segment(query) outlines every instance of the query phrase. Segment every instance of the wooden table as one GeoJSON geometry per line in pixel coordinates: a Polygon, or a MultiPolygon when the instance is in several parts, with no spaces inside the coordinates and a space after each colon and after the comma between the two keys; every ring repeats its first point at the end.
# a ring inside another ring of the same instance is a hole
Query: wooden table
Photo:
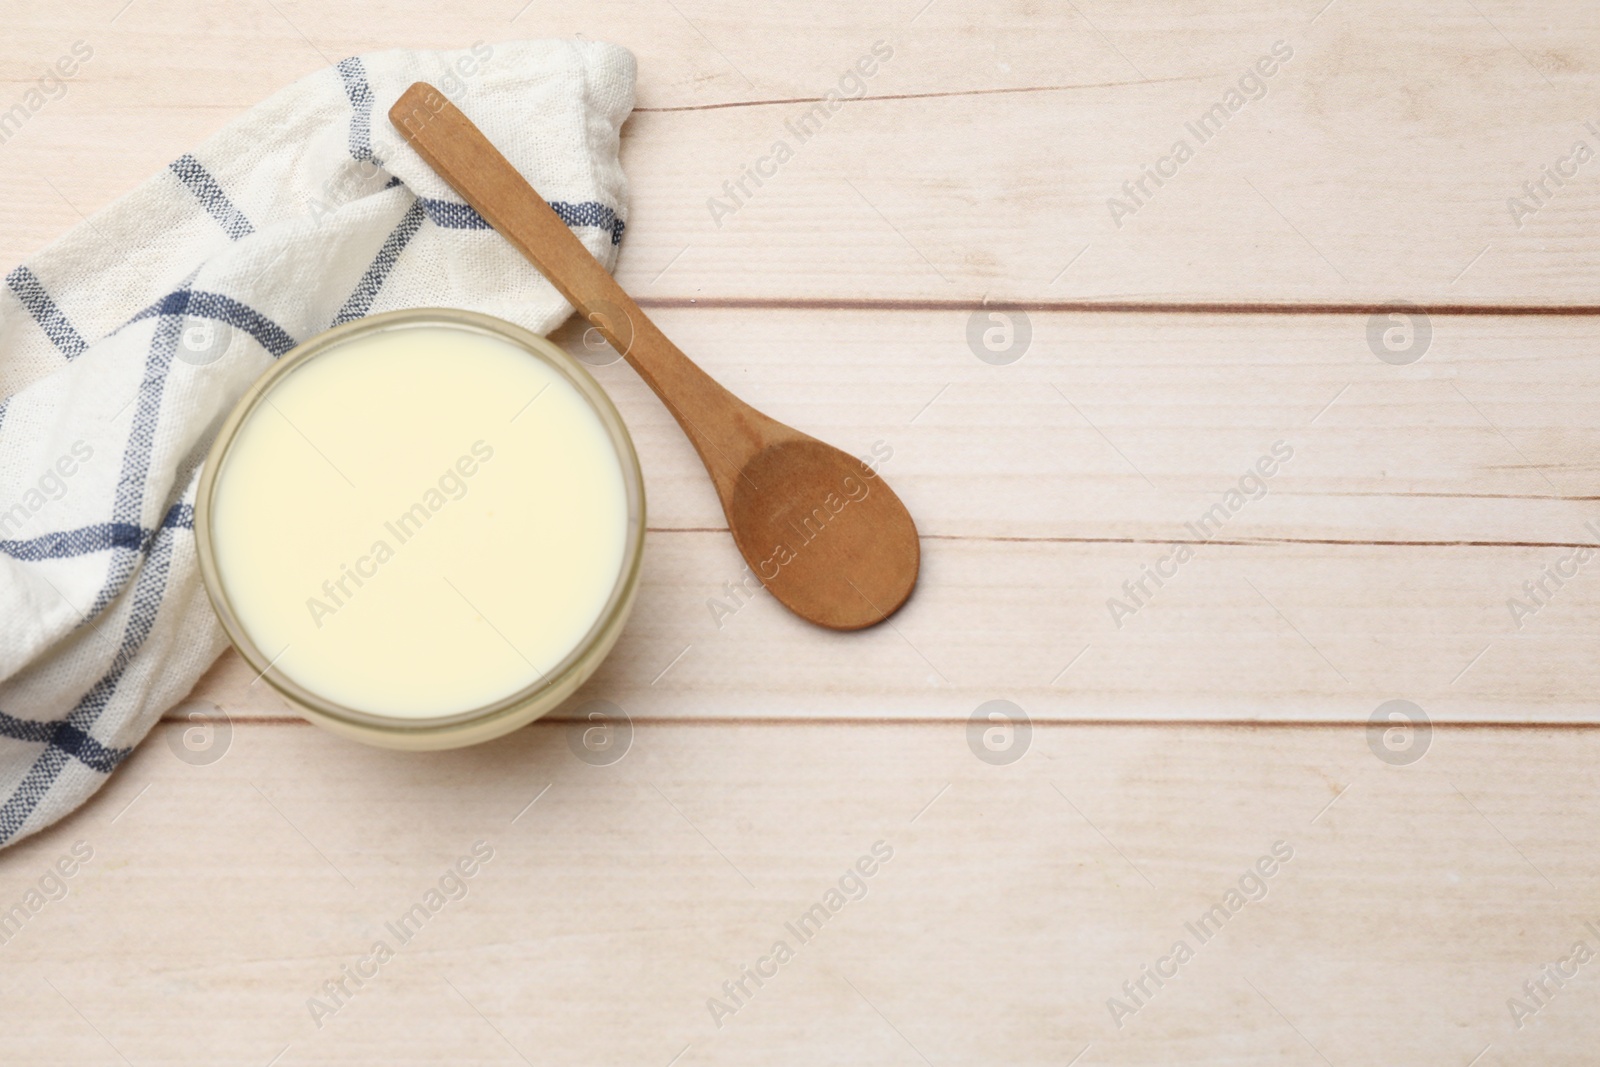
{"type": "Polygon", "coordinates": [[[924,531],[923,585],[892,624],[856,636],[822,633],[749,593],[707,480],[667,413],[622,363],[596,370],[636,434],[652,514],[641,603],[618,650],[570,708],[497,744],[425,757],[360,748],[301,723],[229,654],[82,811],[0,856],[0,903],[10,905],[83,841],[67,891],[0,950],[0,1062],[24,1064],[1118,1064],[1594,1064],[1600,1029],[1600,885],[1598,564],[1575,550],[1600,538],[1595,282],[1600,276],[1600,7],[1515,0],[1179,4],[941,0],[833,6],[477,0],[472,4],[3,0],[0,107],[80,38],[95,49],[81,76],[1,147],[0,260],[18,262],[283,84],[350,53],[580,33],[629,45],[640,58],[638,106],[622,142],[633,198],[618,276],[685,349],[757,407],[855,452],[890,451],[884,468],[924,531]],[[583,714],[598,699],[631,717],[630,748],[610,764],[582,746],[583,714]],[[801,143],[789,129],[880,42],[893,54],[801,143]],[[794,153],[736,202],[725,191],[782,138],[794,153]],[[229,724],[204,747],[188,716],[221,710],[229,724]],[[471,879],[444,877],[480,841],[471,879]],[[1003,700],[1027,723],[988,722],[1003,700]]]}

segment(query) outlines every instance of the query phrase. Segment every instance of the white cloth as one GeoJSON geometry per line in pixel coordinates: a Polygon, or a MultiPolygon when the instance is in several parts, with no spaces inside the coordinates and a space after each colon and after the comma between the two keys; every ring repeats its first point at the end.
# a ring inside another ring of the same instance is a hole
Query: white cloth
{"type": "Polygon", "coordinates": [[[0,296],[0,756],[0,846],[53,823],[89,796],[167,709],[185,696],[226,645],[198,573],[191,520],[199,469],[222,418],[252,382],[291,347],[332,325],[379,311],[418,306],[469,307],[547,334],[572,311],[554,289],[407,147],[386,116],[394,100],[414,81],[429,81],[454,99],[557,210],[604,265],[614,266],[627,192],[618,159],[619,130],[632,108],[635,62],[625,48],[581,40],[480,44],[460,52],[384,52],[345,60],[284,89],[8,275],[0,296]]]}

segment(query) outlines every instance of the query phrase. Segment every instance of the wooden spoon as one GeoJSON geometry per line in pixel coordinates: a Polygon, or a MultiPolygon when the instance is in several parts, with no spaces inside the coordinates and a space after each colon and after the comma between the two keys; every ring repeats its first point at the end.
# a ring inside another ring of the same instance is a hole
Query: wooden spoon
{"type": "Polygon", "coordinates": [[[906,601],[915,585],[920,563],[920,545],[914,522],[902,502],[866,463],[758,412],[726,390],[689,359],[645,315],[544,200],[467,117],[436,88],[420,82],[407,89],[388,114],[420,156],[537,268],[634,368],[670,410],[698,452],[719,495],[734,541],[752,570],[780,602],[806,620],[836,630],[857,630],[883,621],[906,601]]]}

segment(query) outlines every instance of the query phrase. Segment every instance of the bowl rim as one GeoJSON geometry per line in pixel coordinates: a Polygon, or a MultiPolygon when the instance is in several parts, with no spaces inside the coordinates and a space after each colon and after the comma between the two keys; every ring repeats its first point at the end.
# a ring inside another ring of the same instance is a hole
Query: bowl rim
{"type": "Polygon", "coordinates": [[[332,327],[293,347],[244,392],[220,427],[204,462],[195,497],[194,528],[199,566],[209,600],[230,641],[258,677],[316,721],[357,736],[374,734],[423,741],[430,736],[469,731],[487,738],[514,728],[550,709],[591,675],[614,643],[633,602],[640,575],[646,518],[642,471],[631,435],[610,397],[580,361],[543,336],[508,321],[466,309],[423,307],[384,312],[332,327]],[[627,510],[623,556],[613,588],[591,627],[558,664],[527,686],[484,706],[446,715],[404,718],[347,707],[320,695],[291,679],[253,642],[234,609],[219,571],[211,525],[214,496],[236,434],[278,383],[311,360],[354,339],[394,330],[429,326],[459,329],[507,341],[545,362],[570,383],[588,403],[607,432],[622,471],[627,510]],[[555,697],[546,707],[537,706],[545,696],[555,697]]]}

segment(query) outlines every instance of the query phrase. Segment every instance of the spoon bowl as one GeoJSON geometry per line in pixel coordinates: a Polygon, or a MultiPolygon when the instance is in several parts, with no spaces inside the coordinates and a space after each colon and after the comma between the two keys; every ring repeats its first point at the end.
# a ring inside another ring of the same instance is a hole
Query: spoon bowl
{"type": "Polygon", "coordinates": [[[800,616],[833,629],[853,630],[871,626],[897,611],[915,587],[920,561],[920,545],[915,525],[906,507],[869,465],[826,443],[799,436],[769,444],[746,463],[735,482],[727,513],[734,541],[754,571],[776,598],[800,616]]]}

